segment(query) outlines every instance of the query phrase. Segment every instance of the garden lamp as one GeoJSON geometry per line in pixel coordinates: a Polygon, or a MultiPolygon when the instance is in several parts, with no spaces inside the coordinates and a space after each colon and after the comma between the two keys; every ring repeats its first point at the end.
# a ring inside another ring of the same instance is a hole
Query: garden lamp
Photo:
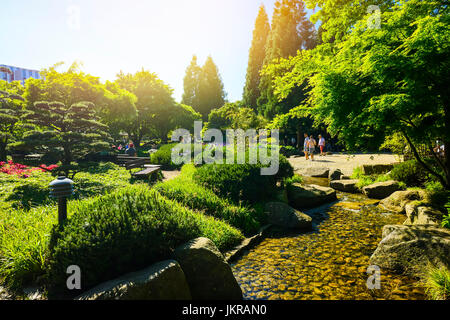
{"type": "Polygon", "coordinates": [[[58,199],[58,221],[61,225],[67,218],[67,198],[73,194],[73,181],[63,176],[60,176],[55,180],[50,183],[50,196],[58,199]]]}

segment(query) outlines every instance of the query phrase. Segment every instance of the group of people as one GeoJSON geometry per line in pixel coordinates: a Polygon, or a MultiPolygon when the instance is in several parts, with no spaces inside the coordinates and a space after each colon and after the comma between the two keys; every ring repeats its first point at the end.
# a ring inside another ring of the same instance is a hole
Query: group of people
{"type": "Polygon", "coordinates": [[[121,152],[124,150],[127,155],[134,157],[137,155],[137,151],[134,146],[134,144],[131,140],[129,143],[124,146],[121,143],[117,148],[118,151],[121,152]]]}
{"type": "Polygon", "coordinates": [[[308,135],[306,132],[304,135],[305,139],[304,140],[304,152],[306,160],[309,160],[310,157],[313,162],[314,160],[314,155],[316,150],[316,146],[319,146],[320,152],[320,156],[325,156],[325,152],[324,154],[326,142],[324,138],[320,135],[318,136],[319,140],[318,144],[314,138],[313,135],[308,135]]]}

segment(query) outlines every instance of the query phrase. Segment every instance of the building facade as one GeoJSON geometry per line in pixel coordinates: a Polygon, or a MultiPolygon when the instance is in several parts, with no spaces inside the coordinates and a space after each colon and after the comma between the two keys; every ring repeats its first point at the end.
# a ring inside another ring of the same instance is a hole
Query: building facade
{"type": "Polygon", "coordinates": [[[12,72],[2,72],[0,68],[0,80],[3,80],[9,82],[16,81],[20,81],[23,85],[28,78],[41,79],[41,77],[39,71],[37,70],[26,69],[17,67],[0,64],[0,67],[6,68],[10,70],[12,72]]]}

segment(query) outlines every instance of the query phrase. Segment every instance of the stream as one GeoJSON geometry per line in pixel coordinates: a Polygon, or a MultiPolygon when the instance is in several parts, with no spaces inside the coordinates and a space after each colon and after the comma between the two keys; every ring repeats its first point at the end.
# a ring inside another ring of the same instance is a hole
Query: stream
{"type": "MultiPolygon", "coordinates": [[[[361,194],[350,194],[337,192],[338,202],[303,211],[313,218],[313,230],[307,233],[300,232],[295,233],[273,228],[271,233],[260,244],[244,253],[242,257],[231,265],[234,274],[244,294],[244,299],[253,300],[367,300],[380,299],[399,300],[403,299],[414,300],[426,299],[424,289],[416,279],[391,273],[381,269],[380,289],[368,289],[366,282],[370,276],[367,272],[370,257],[381,240],[382,229],[384,225],[395,224],[402,224],[406,218],[404,215],[386,212],[377,207],[378,201],[371,200],[361,194]]],[[[303,183],[328,186],[328,179],[306,178],[303,183]]]]}

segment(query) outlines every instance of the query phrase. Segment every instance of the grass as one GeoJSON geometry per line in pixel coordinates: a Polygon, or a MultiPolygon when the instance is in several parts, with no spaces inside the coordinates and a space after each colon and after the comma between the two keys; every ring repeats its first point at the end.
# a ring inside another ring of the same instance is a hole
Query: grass
{"type": "MultiPolygon", "coordinates": [[[[360,190],[366,186],[368,186],[375,183],[384,182],[392,180],[394,180],[390,174],[367,175],[364,175],[361,167],[356,167],[353,172],[351,179],[355,179],[359,180],[357,184],[356,185],[360,190]]],[[[400,189],[404,190],[408,187],[407,186],[404,182],[400,181],[398,181],[400,189]]]]}
{"type": "Polygon", "coordinates": [[[435,300],[446,300],[450,299],[450,271],[443,267],[439,268],[430,268],[425,281],[426,291],[430,299],[435,300]]]}

